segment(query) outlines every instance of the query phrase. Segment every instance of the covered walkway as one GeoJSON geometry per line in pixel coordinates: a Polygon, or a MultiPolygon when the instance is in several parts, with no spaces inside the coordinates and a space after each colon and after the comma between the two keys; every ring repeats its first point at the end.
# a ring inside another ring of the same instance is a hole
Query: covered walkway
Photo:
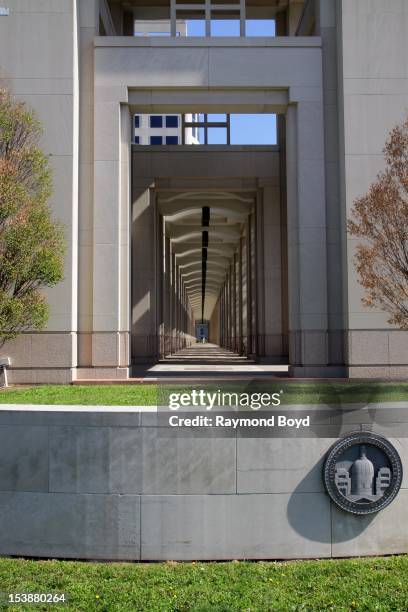
{"type": "Polygon", "coordinates": [[[275,376],[288,376],[288,365],[281,365],[259,364],[248,358],[240,355],[211,343],[196,343],[187,348],[183,349],[161,360],[157,364],[145,367],[134,373],[134,377],[141,377],[146,381],[152,380],[165,381],[176,378],[180,380],[184,378],[197,381],[211,381],[214,377],[227,380],[231,379],[242,380],[275,376]]]}

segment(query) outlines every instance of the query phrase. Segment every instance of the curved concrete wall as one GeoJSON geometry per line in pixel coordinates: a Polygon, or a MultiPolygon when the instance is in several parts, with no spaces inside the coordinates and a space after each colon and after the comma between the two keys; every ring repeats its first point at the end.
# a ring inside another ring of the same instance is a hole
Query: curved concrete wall
{"type": "MultiPolygon", "coordinates": [[[[408,499],[407,476],[396,499],[381,513],[365,517],[350,515],[333,506],[324,490],[321,475],[324,456],[335,439],[347,432],[358,429],[372,429],[388,437],[396,447],[406,466],[408,455],[407,433],[408,428],[408,403],[394,411],[390,406],[344,409],[342,418],[330,427],[330,438],[245,438],[238,435],[228,438],[169,437],[154,413],[120,412],[113,408],[80,410],[75,407],[62,410],[7,408],[0,411],[0,551],[2,555],[98,559],[156,560],[304,558],[329,557],[408,552],[408,532],[403,527],[408,499]]],[[[317,408],[308,406],[310,415],[317,408]]]]}

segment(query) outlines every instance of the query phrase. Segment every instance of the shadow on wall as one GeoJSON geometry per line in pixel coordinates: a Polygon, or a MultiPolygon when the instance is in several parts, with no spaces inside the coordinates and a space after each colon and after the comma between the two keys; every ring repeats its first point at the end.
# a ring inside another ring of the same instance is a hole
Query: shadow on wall
{"type": "MultiPolygon", "coordinates": [[[[365,531],[376,517],[377,513],[366,515],[354,515],[342,510],[333,504],[327,493],[324,493],[326,500],[325,508],[326,512],[322,514],[321,500],[316,490],[316,495],[303,495],[308,489],[307,483],[312,480],[311,476],[313,472],[320,471],[323,479],[323,470],[325,457],[331,446],[331,439],[337,439],[355,431],[386,430],[385,435],[395,436],[399,423],[384,421],[380,411],[375,406],[378,400],[378,389],[364,383],[353,384],[353,388],[361,401],[353,406],[352,395],[346,404],[343,397],[334,387],[327,391],[327,404],[332,406],[333,411],[332,415],[323,414],[313,428],[313,435],[329,439],[325,455],[313,467],[297,486],[293,492],[288,502],[287,513],[288,520],[293,529],[303,537],[312,541],[327,543],[333,543],[346,542],[354,539],[365,531]],[[304,503],[316,504],[316,520],[309,521],[305,520],[305,516],[314,516],[313,509],[308,508],[308,512],[304,512],[304,503]],[[338,404],[333,404],[333,393],[337,398],[338,404]]],[[[326,396],[323,393],[322,402],[326,396]]]]}
{"type": "MultiPolygon", "coordinates": [[[[377,514],[372,514],[364,516],[354,515],[333,507],[334,505],[327,493],[324,493],[325,498],[324,507],[324,515],[322,512],[322,504],[319,494],[309,495],[304,495],[305,483],[310,480],[311,473],[317,469],[323,469],[320,460],[298,485],[288,501],[287,512],[288,521],[292,528],[304,538],[312,541],[326,543],[342,542],[351,540],[363,533],[373,520],[377,514]],[[309,508],[309,512],[304,512],[304,502],[309,503],[316,503],[316,512],[309,508]],[[315,520],[305,521],[305,514],[308,516],[314,516],[315,520]],[[342,528],[338,528],[334,530],[334,521],[340,524],[342,528]]],[[[327,450],[332,446],[329,442],[327,450]]]]}

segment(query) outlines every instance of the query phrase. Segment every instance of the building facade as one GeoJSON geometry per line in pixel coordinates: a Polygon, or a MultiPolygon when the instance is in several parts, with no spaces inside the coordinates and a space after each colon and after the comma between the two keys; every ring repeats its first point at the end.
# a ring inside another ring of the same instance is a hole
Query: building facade
{"type": "Polygon", "coordinates": [[[133,144],[148,145],[169,145],[192,144],[199,144],[198,135],[198,128],[184,128],[184,136],[183,133],[183,126],[185,121],[192,121],[193,117],[191,114],[186,116],[178,115],[145,115],[135,115],[133,119],[134,125],[133,144]]]}
{"type": "MultiPolygon", "coordinates": [[[[144,145],[175,145],[183,143],[182,124],[182,115],[134,115],[134,132],[133,143],[144,145]]],[[[170,36],[170,21],[164,20],[156,20],[148,21],[136,20],[134,28],[134,35],[144,37],[165,36],[170,36]]],[[[187,36],[187,27],[185,22],[177,21],[176,26],[176,36],[187,36]]],[[[191,129],[187,135],[186,144],[192,144],[193,133],[191,129]]],[[[197,135],[194,136],[198,144],[197,135]]]]}
{"type": "Polygon", "coordinates": [[[149,145],[174,145],[181,144],[181,116],[177,115],[134,115],[134,144],[149,145]]]}
{"type": "Polygon", "coordinates": [[[64,281],[47,293],[52,315],[43,333],[25,333],[2,349],[11,359],[10,382],[63,382],[91,378],[128,378],[136,364],[155,361],[194,342],[196,322],[207,321],[211,341],[259,360],[288,364],[292,376],[402,378],[408,375],[408,333],[387,324],[387,313],[365,308],[353,261],[356,243],[346,232],[346,222],[355,198],[365,193],[384,164],[382,150],[389,130],[404,117],[408,104],[408,7],[405,0],[293,0],[246,1],[239,4],[238,36],[212,37],[212,18],[228,19],[228,11],[206,1],[190,14],[175,2],[142,4],[136,0],[8,0],[0,16],[0,80],[16,97],[33,107],[44,126],[43,147],[49,157],[54,177],[53,213],[65,224],[68,247],[64,281]],[[279,139],[276,146],[224,146],[132,147],[133,116],[177,117],[202,113],[277,113],[279,139]],[[247,20],[276,20],[276,37],[245,37],[247,20]],[[202,9],[204,37],[178,36],[177,22],[195,18],[202,9]],[[170,22],[170,37],[152,26],[153,36],[137,36],[136,22],[170,22]]]}

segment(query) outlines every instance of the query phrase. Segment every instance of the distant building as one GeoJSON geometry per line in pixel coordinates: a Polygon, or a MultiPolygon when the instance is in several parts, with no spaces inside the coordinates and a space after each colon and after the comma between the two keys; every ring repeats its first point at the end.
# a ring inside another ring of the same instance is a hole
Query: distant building
{"type": "MultiPolygon", "coordinates": [[[[186,128],[185,140],[183,144],[182,131],[182,115],[134,115],[134,144],[147,145],[167,145],[190,144],[199,144],[198,137],[198,129],[186,128]]],[[[157,36],[166,37],[171,35],[171,24],[169,20],[136,20],[134,35],[140,37],[155,37],[157,36]]],[[[176,36],[187,36],[187,25],[185,21],[176,21],[176,36]]],[[[191,121],[192,115],[187,115],[187,120],[191,121]]]]}
{"type": "MultiPolygon", "coordinates": [[[[151,115],[141,114],[134,116],[134,144],[147,145],[168,145],[191,144],[200,144],[198,138],[198,128],[193,128],[189,127],[185,129],[185,139],[183,144],[182,131],[183,115],[151,115]]],[[[194,116],[190,114],[185,117],[186,121],[191,121],[194,116]]]]}

